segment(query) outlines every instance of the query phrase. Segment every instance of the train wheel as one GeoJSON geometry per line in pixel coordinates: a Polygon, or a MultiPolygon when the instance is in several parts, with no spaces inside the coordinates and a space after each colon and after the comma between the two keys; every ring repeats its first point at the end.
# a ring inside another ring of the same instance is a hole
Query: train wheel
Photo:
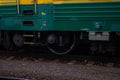
{"type": "Polygon", "coordinates": [[[13,41],[15,45],[15,46],[20,47],[22,47],[24,44],[24,37],[20,34],[15,34],[13,37],[13,41]]]}
{"type": "Polygon", "coordinates": [[[2,32],[0,30],[0,47],[2,43],[2,38],[3,40],[2,36],[2,32]]]}
{"type": "Polygon", "coordinates": [[[13,48],[12,39],[10,39],[10,36],[8,32],[4,32],[4,36],[3,40],[4,38],[3,43],[4,48],[8,50],[12,50],[13,48]]]}
{"type": "Polygon", "coordinates": [[[62,33],[56,34],[52,33],[54,34],[50,34],[48,37],[48,45],[47,46],[50,51],[55,54],[60,55],[66,54],[70,52],[73,48],[75,46],[76,40],[75,34],[66,33],[62,33]]]}

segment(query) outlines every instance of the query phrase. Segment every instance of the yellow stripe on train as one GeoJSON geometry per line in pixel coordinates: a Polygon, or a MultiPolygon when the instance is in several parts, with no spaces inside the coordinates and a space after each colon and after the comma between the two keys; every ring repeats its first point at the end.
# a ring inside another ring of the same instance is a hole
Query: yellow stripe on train
{"type": "Polygon", "coordinates": [[[48,4],[52,3],[57,4],[65,3],[69,3],[82,2],[80,3],[85,2],[120,2],[120,0],[0,0],[0,5],[8,5],[17,4],[15,3],[19,2],[19,4],[32,4],[36,1],[37,4],[48,4]]]}
{"type": "Polygon", "coordinates": [[[53,0],[0,0],[0,5],[8,5],[17,4],[15,3],[19,2],[19,4],[34,4],[36,2],[38,4],[48,4],[53,2],[53,0]]]}
{"type": "Polygon", "coordinates": [[[53,3],[56,4],[69,3],[75,3],[79,2],[80,3],[81,2],[82,3],[95,2],[120,2],[120,0],[54,0],[53,3]]]}

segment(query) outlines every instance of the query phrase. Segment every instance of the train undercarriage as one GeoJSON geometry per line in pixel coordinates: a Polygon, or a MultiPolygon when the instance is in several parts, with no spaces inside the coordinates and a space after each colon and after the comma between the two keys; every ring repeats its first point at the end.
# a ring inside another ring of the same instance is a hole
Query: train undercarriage
{"type": "Polygon", "coordinates": [[[65,31],[46,31],[36,32],[27,31],[29,32],[17,31],[0,31],[0,45],[1,45],[5,48],[3,49],[9,50],[20,49],[24,46],[27,45],[40,46],[44,46],[48,48],[48,50],[55,54],[60,55],[66,54],[70,52],[77,46],[83,44],[83,45],[86,44],[88,45],[85,47],[89,47],[89,49],[92,54],[99,53],[111,53],[113,54],[120,49],[119,48],[120,33],[114,32],[111,33],[107,32],[81,32],[65,31]]]}

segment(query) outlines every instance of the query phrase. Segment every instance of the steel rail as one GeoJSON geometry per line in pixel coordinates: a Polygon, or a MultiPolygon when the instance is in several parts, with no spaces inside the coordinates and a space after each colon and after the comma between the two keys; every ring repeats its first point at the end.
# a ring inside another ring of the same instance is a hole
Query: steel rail
{"type": "Polygon", "coordinates": [[[31,80],[29,79],[19,78],[15,78],[11,77],[0,76],[0,80],[31,80]]]}

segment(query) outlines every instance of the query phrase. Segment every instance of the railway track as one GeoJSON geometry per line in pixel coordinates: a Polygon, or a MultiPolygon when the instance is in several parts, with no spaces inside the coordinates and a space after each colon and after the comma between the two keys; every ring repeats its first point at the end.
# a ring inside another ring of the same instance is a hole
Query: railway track
{"type": "Polygon", "coordinates": [[[29,79],[19,78],[15,78],[11,77],[0,76],[0,80],[31,80],[29,79]]]}
{"type": "Polygon", "coordinates": [[[116,67],[120,68],[120,58],[119,56],[115,56],[109,55],[110,56],[106,55],[86,55],[80,54],[82,55],[78,54],[80,55],[75,54],[65,55],[58,56],[58,55],[49,54],[41,52],[35,52],[27,51],[29,52],[24,51],[14,52],[16,51],[11,52],[7,51],[0,51],[0,59],[14,60],[18,60],[25,61],[23,60],[30,61],[35,61],[40,62],[38,61],[49,62],[51,61],[54,62],[68,64],[73,64],[88,65],[94,65],[101,66],[112,67],[116,67]]]}

